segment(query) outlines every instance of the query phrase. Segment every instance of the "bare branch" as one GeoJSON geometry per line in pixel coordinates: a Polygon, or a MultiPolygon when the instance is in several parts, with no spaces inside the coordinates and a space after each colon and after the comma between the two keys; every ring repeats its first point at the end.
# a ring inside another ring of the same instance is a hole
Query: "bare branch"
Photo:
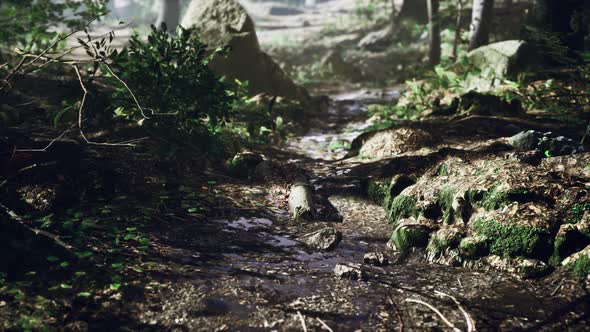
{"type": "Polygon", "coordinates": [[[64,137],[75,125],[74,123],[72,126],[63,132],[57,137],[51,140],[44,148],[40,149],[15,149],[15,152],[47,152],[50,147],[54,145],[57,141],[64,137]]]}
{"type": "Polygon", "coordinates": [[[469,313],[463,308],[458,300],[454,297],[450,295],[443,293],[439,291],[435,291],[435,294],[452,299],[458,307],[458,308],[462,313],[465,319],[467,325],[468,331],[469,332],[477,331],[476,330],[475,325],[475,321],[474,321],[469,313]]]}
{"type": "Polygon", "coordinates": [[[451,322],[435,307],[428,303],[421,300],[415,299],[407,299],[403,302],[417,303],[425,306],[438,315],[445,324],[455,332],[461,332],[461,330],[459,329],[451,322]]]}
{"type": "Polygon", "coordinates": [[[83,111],[87,96],[89,92],[84,83],[79,69],[75,64],[74,69],[78,78],[80,85],[84,92],[82,98],[78,112],[78,127],[80,135],[84,139],[87,144],[103,146],[120,146],[135,147],[135,144],[125,143],[105,143],[93,142],[89,140],[84,133],[82,124],[83,120],[83,111]]]}
{"type": "Polygon", "coordinates": [[[307,332],[307,329],[304,317],[303,316],[300,311],[297,311],[297,314],[301,323],[303,331],[303,332],[307,332]]]}
{"type": "Polygon", "coordinates": [[[144,119],[150,119],[149,117],[145,115],[144,110],[141,106],[138,100],[133,92],[129,87],[126,82],[121,79],[118,75],[116,75],[112,69],[109,64],[105,63],[104,64],[110,73],[116,79],[123,85],[130,94],[132,97],[141,114],[144,119]]]}
{"type": "Polygon", "coordinates": [[[0,203],[0,206],[11,219],[17,222],[22,226],[36,235],[41,235],[51,240],[56,244],[65,249],[70,253],[74,253],[75,249],[74,247],[66,243],[58,236],[49,232],[28,226],[25,222],[25,220],[13,211],[7,207],[0,203]]]}
{"type": "Polygon", "coordinates": [[[317,317],[316,316],[316,320],[321,324],[323,328],[330,332],[333,332],[333,330],[321,319],[317,317]]]}

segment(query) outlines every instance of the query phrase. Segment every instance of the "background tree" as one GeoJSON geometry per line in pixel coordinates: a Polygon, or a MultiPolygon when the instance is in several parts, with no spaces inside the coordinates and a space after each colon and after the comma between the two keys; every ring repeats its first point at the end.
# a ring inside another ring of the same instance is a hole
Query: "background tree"
{"type": "Polygon", "coordinates": [[[590,6],[588,0],[543,0],[541,3],[541,16],[542,26],[552,32],[557,33],[563,45],[572,50],[584,51],[584,39],[588,29],[587,20],[585,16],[585,12],[590,6]]]}
{"type": "Polygon", "coordinates": [[[429,53],[429,60],[432,65],[436,65],[440,63],[441,57],[441,44],[440,31],[439,8],[439,0],[427,0],[428,13],[430,42],[429,53]]]}
{"type": "Polygon", "coordinates": [[[424,24],[428,23],[427,6],[427,0],[404,0],[400,12],[400,17],[406,17],[414,19],[418,23],[424,24]]]}
{"type": "Polygon", "coordinates": [[[174,31],[176,27],[179,23],[181,18],[181,0],[160,0],[157,7],[158,11],[158,17],[155,24],[158,28],[162,23],[166,24],[170,31],[174,31]]]}
{"type": "Polygon", "coordinates": [[[468,49],[472,50],[489,43],[489,35],[493,14],[494,0],[473,0],[472,20],[470,30],[469,45],[468,49]]]}

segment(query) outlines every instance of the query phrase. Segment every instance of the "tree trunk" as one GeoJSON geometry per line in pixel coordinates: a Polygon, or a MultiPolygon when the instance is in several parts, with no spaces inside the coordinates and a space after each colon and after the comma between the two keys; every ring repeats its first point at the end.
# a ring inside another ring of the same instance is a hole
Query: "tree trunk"
{"type": "Polygon", "coordinates": [[[470,28],[470,34],[469,51],[489,43],[489,36],[493,13],[494,0],[474,0],[473,3],[472,20],[470,28]]]}
{"type": "Polygon", "coordinates": [[[402,17],[406,17],[411,18],[415,20],[419,23],[424,24],[428,23],[427,6],[427,0],[404,0],[401,8],[399,16],[402,17]]]}
{"type": "Polygon", "coordinates": [[[584,9],[589,6],[586,0],[542,0],[544,6],[542,16],[543,25],[550,31],[558,33],[563,44],[572,50],[584,51],[584,38],[587,31],[587,24],[584,20],[584,9]]]}
{"type": "Polygon", "coordinates": [[[430,43],[429,58],[430,64],[434,66],[439,64],[441,59],[441,44],[440,31],[439,8],[439,0],[427,0],[428,9],[429,29],[430,43]]]}
{"type": "Polygon", "coordinates": [[[160,27],[163,23],[167,25],[168,31],[174,32],[180,21],[180,11],[181,7],[180,0],[159,0],[160,2],[158,17],[156,21],[156,27],[160,27]]]}

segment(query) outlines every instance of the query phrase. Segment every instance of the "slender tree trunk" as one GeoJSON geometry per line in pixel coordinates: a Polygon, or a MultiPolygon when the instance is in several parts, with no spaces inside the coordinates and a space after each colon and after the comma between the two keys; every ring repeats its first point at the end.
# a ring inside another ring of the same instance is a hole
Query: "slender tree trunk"
{"type": "Polygon", "coordinates": [[[489,36],[493,13],[494,0],[474,0],[473,3],[472,20],[470,28],[470,34],[469,51],[489,43],[489,36]]]}
{"type": "Polygon", "coordinates": [[[461,29],[462,23],[463,1],[465,0],[458,0],[457,16],[456,21],[456,26],[454,39],[452,56],[456,61],[458,54],[458,47],[461,41],[461,29]]]}
{"type": "Polygon", "coordinates": [[[165,23],[169,31],[174,31],[178,25],[180,21],[180,13],[181,5],[180,0],[160,0],[160,6],[157,20],[156,21],[156,26],[159,27],[164,23],[165,23]]]}
{"type": "Polygon", "coordinates": [[[402,17],[407,17],[415,19],[419,23],[424,24],[428,22],[427,7],[427,0],[404,0],[401,8],[399,16],[402,17]]]}
{"type": "Polygon", "coordinates": [[[428,0],[427,2],[429,25],[430,45],[429,58],[430,64],[434,66],[440,63],[441,57],[441,44],[440,31],[439,8],[439,0],[428,0]]]}
{"type": "Polygon", "coordinates": [[[584,22],[584,9],[589,7],[587,0],[543,0],[543,23],[550,31],[558,33],[564,45],[573,50],[584,50],[584,38],[587,31],[587,22],[584,22]]]}

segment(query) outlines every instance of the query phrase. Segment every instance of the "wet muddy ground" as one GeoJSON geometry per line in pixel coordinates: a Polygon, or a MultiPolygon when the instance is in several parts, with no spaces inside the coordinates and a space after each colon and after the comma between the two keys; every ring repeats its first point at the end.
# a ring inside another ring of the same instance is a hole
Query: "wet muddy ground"
{"type": "MultiPolygon", "coordinates": [[[[501,272],[441,266],[427,263],[421,250],[403,256],[386,248],[391,228],[381,207],[365,199],[357,191],[344,188],[340,194],[328,197],[343,217],[342,223],[305,222],[301,223],[290,222],[286,212],[275,207],[264,212],[237,212],[235,217],[203,222],[174,223],[160,234],[161,264],[135,309],[140,323],[144,328],[201,331],[304,331],[377,331],[452,330],[449,324],[460,330],[568,330],[585,330],[589,312],[587,283],[558,271],[541,280],[526,280],[501,272]],[[343,240],[334,251],[326,252],[308,249],[297,240],[301,235],[327,226],[334,227],[343,232],[343,240]],[[367,281],[344,279],[335,275],[334,269],[337,263],[359,264],[367,276],[367,281]],[[363,264],[363,256],[370,251],[384,253],[390,264],[381,268],[363,264]],[[425,304],[433,306],[448,320],[448,324],[425,304]]],[[[292,140],[290,146],[292,162],[299,160],[314,174],[316,182],[331,174],[345,175],[350,165],[337,160],[341,152],[329,153],[328,142],[357,134],[366,119],[363,96],[354,94],[353,99],[334,97],[331,110],[320,120],[321,126],[310,130],[310,135],[292,140]],[[342,124],[351,122],[359,125],[345,131],[342,124]],[[323,155],[326,159],[313,159],[323,155]]],[[[280,206],[270,200],[269,187],[262,182],[227,186],[239,199],[257,201],[259,205],[280,206]]]]}

